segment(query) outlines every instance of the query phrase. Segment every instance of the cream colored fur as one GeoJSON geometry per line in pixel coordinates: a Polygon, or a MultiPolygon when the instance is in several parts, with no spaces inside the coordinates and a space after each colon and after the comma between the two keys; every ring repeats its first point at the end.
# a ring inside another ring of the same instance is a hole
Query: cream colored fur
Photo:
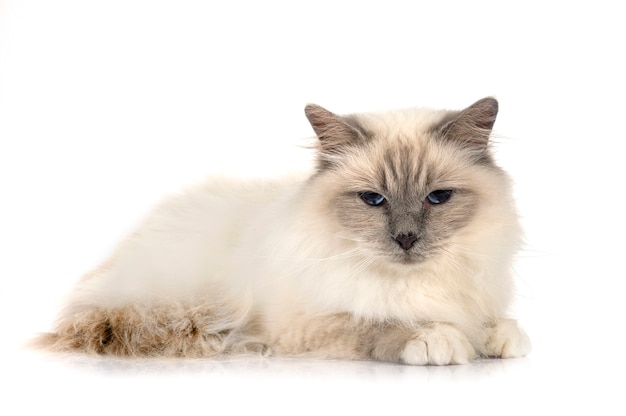
{"type": "Polygon", "coordinates": [[[164,202],[117,250],[107,262],[78,283],[54,333],[46,335],[41,342],[54,349],[70,349],[135,356],[199,356],[250,351],[266,353],[302,354],[353,359],[380,359],[419,365],[465,363],[476,357],[520,357],[529,351],[528,339],[512,320],[506,320],[513,290],[510,266],[520,243],[520,230],[507,176],[499,170],[469,162],[462,152],[434,142],[427,132],[450,113],[420,109],[377,115],[357,115],[358,124],[374,135],[374,147],[345,156],[354,159],[338,169],[271,182],[213,179],[164,202]],[[347,228],[337,220],[332,198],[347,189],[367,188],[371,176],[369,160],[401,140],[446,174],[446,186],[452,188],[472,178],[471,189],[481,201],[475,215],[446,243],[445,252],[413,265],[390,262],[364,242],[363,234],[347,228]]]}

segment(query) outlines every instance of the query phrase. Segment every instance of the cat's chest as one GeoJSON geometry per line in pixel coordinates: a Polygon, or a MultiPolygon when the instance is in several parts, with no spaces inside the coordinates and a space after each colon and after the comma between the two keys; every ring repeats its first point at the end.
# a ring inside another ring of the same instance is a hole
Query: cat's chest
{"type": "Polygon", "coordinates": [[[428,276],[382,276],[377,273],[362,271],[355,275],[353,266],[335,264],[334,268],[324,268],[302,274],[281,290],[284,299],[295,299],[294,309],[304,309],[309,313],[340,313],[347,312],[366,319],[385,320],[390,319],[409,322],[428,321],[463,321],[469,316],[483,315],[484,307],[479,300],[485,296],[473,284],[428,276]]]}

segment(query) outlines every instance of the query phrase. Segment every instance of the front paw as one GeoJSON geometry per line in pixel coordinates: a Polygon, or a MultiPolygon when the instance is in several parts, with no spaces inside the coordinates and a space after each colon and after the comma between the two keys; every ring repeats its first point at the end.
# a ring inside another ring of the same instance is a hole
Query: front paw
{"type": "Polygon", "coordinates": [[[450,324],[440,323],[434,323],[422,327],[406,344],[401,353],[400,359],[402,363],[413,365],[436,365],[465,364],[476,355],[473,347],[465,335],[459,330],[450,324]]]}
{"type": "Polygon", "coordinates": [[[488,338],[485,346],[486,356],[497,358],[515,358],[527,355],[531,349],[531,344],[529,339],[525,332],[519,328],[517,322],[512,319],[500,319],[492,326],[488,328],[488,338]]]}

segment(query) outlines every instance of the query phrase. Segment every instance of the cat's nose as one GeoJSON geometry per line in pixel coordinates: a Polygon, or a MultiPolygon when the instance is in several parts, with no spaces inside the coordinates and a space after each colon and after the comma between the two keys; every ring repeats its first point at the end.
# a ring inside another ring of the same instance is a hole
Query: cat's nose
{"type": "Polygon", "coordinates": [[[408,251],[414,244],[418,239],[418,238],[415,233],[409,232],[411,233],[405,234],[400,234],[395,237],[396,242],[405,250],[408,251]]]}

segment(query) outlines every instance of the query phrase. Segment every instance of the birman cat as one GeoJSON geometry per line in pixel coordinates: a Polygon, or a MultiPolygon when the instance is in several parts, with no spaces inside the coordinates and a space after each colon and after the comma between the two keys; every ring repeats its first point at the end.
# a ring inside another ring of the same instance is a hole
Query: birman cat
{"type": "Polygon", "coordinates": [[[416,365],[462,364],[476,358],[524,356],[531,348],[527,336],[507,314],[513,297],[512,262],[521,244],[521,233],[508,175],[494,162],[489,142],[498,109],[497,100],[487,97],[460,111],[410,109],[380,113],[337,115],[317,105],[307,105],[304,112],[317,136],[316,163],[311,174],[270,181],[212,179],[163,202],[117,249],[110,258],[78,282],[52,333],[41,335],[38,343],[49,349],[138,357],[204,357],[242,353],[292,355],[361,360],[380,360],[416,365]]]}

